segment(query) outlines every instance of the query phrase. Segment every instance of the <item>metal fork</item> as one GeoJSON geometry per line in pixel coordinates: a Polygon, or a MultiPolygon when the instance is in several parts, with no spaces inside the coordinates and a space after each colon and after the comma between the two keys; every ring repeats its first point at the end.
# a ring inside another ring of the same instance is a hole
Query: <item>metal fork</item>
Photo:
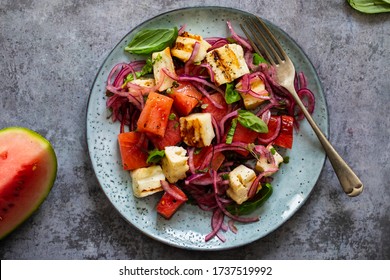
{"type": "Polygon", "coordinates": [[[326,153],[331,163],[343,189],[346,194],[351,197],[359,195],[363,190],[363,185],[359,178],[337,152],[322,132],[309,113],[296,92],[294,87],[295,71],[293,63],[283,49],[278,41],[265,24],[259,17],[248,17],[243,21],[245,25],[239,24],[250,43],[256,52],[263,57],[274,66],[276,70],[277,82],[291,93],[292,96],[302,111],[304,115],[316,134],[326,153]]]}

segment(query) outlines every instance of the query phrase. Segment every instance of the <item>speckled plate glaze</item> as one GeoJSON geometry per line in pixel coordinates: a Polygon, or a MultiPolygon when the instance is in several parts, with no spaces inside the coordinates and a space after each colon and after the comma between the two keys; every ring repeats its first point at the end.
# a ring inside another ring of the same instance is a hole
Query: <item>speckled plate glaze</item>
{"type": "MultiPolygon", "coordinates": [[[[253,215],[260,215],[260,222],[248,224],[236,224],[239,231],[235,234],[229,231],[225,233],[227,241],[222,243],[217,237],[208,242],[204,241],[205,237],[211,230],[210,221],[212,213],[203,211],[192,205],[185,205],[168,221],[156,214],[155,207],[160,196],[156,195],[141,199],[135,198],[132,193],[131,180],[128,172],[122,170],[117,139],[120,124],[111,122],[106,106],[105,83],[108,75],[113,66],[120,62],[125,62],[141,58],[124,52],[124,48],[136,33],[142,29],[148,28],[180,26],[187,23],[187,30],[205,37],[218,36],[228,36],[229,32],[226,24],[227,20],[231,21],[236,32],[243,36],[238,25],[242,18],[250,14],[235,9],[216,7],[196,7],[171,11],[148,20],[135,28],[122,39],[110,53],[102,65],[97,75],[90,94],[87,115],[87,140],[90,156],[94,171],[101,186],[108,199],[128,222],[150,237],[170,245],[182,248],[197,250],[219,250],[241,246],[262,238],[282,225],[302,206],[309,196],[318,179],[326,157],[316,137],[305,120],[302,124],[300,131],[294,135],[295,139],[293,149],[286,154],[290,157],[290,163],[282,166],[273,183],[274,192],[270,199],[253,215]]],[[[326,103],[320,83],[314,68],[308,58],[296,43],[284,32],[272,24],[267,22],[270,28],[282,43],[295,64],[298,71],[304,71],[309,81],[309,86],[316,96],[316,106],[314,118],[324,132],[328,133],[328,116],[326,103]]]]}

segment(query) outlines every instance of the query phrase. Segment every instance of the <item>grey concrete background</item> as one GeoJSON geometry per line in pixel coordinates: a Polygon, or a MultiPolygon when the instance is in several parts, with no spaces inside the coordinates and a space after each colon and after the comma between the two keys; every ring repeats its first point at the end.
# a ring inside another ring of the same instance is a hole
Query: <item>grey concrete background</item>
{"type": "Polygon", "coordinates": [[[57,180],[52,191],[40,209],[21,227],[0,243],[0,259],[390,259],[390,222],[389,135],[390,120],[388,113],[390,98],[390,14],[364,15],[354,10],[343,0],[311,1],[298,0],[294,1],[277,0],[227,1],[218,0],[188,1],[123,0],[115,1],[91,0],[85,1],[45,0],[0,0],[0,11],[0,128],[17,125],[31,128],[41,133],[52,142],[57,152],[59,167],[57,180]],[[310,198],[292,218],[276,231],[262,239],[242,247],[221,252],[197,252],[174,248],[160,243],[144,235],[124,221],[110,204],[101,190],[89,162],[85,136],[86,105],[91,85],[100,65],[109,52],[126,33],[141,22],[160,13],[179,8],[200,5],[212,5],[238,8],[264,17],[280,27],[294,38],[311,59],[323,85],[329,109],[330,137],[335,146],[360,176],[365,185],[365,192],[359,197],[351,199],[343,194],[328,161],[310,198]]]}

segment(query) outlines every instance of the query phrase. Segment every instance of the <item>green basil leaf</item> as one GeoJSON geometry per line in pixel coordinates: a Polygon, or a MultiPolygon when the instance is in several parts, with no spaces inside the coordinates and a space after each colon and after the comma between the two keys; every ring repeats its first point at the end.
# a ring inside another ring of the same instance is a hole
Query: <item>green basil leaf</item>
{"type": "Polygon", "coordinates": [[[253,56],[253,63],[254,65],[258,65],[262,63],[268,63],[265,59],[265,58],[256,53],[254,53],[253,56]]]}
{"type": "Polygon", "coordinates": [[[236,128],[237,124],[237,120],[236,118],[232,120],[232,123],[230,128],[227,134],[226,140],[226,144],[231,144],[233,140],[234,135],[236,128]]]}
{"type": "Polygon", "coordinates": [[[266,123],[260,118],[251,112],[246,110],[239,110],[238,113],[238,119],[239,123],[245,127],[255,131],[259,133],[267,133],[268,131],[268,127],[266,123]]]}
{"type": "Polygon", "coordinates": [[[227,104],[231,104],[240,100],[241,98],[241,97],[238,91],[236,90],[235,89],[234,83],[228,83],[226,84],[225,95],[225,100],[227,104]]]}
{"type": "Polygon", "coordinates": [[[154,149],[154,150],[148,152],[149,154],[147,159],[147,163],[150,163],[155,164],[159,162],[165,155],[165,151],[163,150],[154,149]]]}
{"type": "Polygon", "coordinates": [[[178,35],[178,31],[177,27],[169,29],[148,29],[142,30],[138,32],[129,44],[125,47],[125,51],[135,54],[150,54],[154,52],[160,51],[171,45],[176,39],[178,35]]]}
{"type": "Polygon", "coordinates": [[[268,199],[272,194],[273,190],[272,185],[268,183],[263,185],[260,191],[250,200],[248,200],[239,205],[237,204],[227,206],[227,210],[231,213],[235,215],[244,215],[252,213],[254,211],[263,205],[268,199]]]}
{"type": "Polygon", "coordinates": [[[388,0],[347,0],[351,7],[363,13],[371,14],[378,13],[390,12],[390,1],[388,0]]]}

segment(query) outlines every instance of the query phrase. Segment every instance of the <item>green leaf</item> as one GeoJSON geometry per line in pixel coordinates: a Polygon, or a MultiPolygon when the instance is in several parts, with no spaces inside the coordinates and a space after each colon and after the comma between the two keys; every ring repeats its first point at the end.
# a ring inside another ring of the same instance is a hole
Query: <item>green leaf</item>
{"type": "Polygon", "coordinates": [[[235,215],[244,215],[252,213],[254,211],[263,205],[268,199],[272,194],[273,190],[272,185],[268,183],[263,185],[260,191],[250,200],[248,200],[239,205],[238,204],[230,205],[226,208],[229,212],[235,215]]]}
{"type": "Polygon", "coordinates": [[[175,120],[177,116],[176,115],[175,113],[171,113],[169,116],[169,120],[175,120]]]}
{"type": "Polygon", "coordinates": [[[238,119],[239,123],[245,127],[255,131],[259,133],[267,133],[268,131],[268,127],[266,123],[260,118],[251,112],[246,110],[239,110],[238,113],[238,119]]]}
{"type": "Polygon", "coordinates": [[[236,118],[232,120],[232,123],[230,128],[227,134],[226,140],[226,144],[231,144],[233,140],[234,135],[236,128],[237,124],[237,120],[236,118]]]}
{"type": "Polygon", "coordinates": [[[153,69],[153,64],[154,66],[155,61],[154,61],[150,58],[149,57],[146,61],[146,63],[141,70],[140,75],[143,76],[147,74],[152,73],[153,69]]]}
{"type": "MultiPolygon", "coordinates": [[[[153,62],[151,58],[146,59],[146,63],[141,70],[142,71],[135,72],[136,76],[137,79],[145,75],[152,73],[154,61],[153,62]]],[[[134,80],[134,78],[133,73],[131,73],[127,75],[124,81],[124,83],[122,87],[125,85],[129,82],[134,80]]]]}
{"type": "Polygon", "coordinates": [[[147,159],[147,163],[150,163],[155,164],[159,162],[165,155],[165,151],[163,150],[154,149],[154,150],[148,152],[149,154],[147,159]]]}
{"type": "Polygon", "coordinates": [[[238,91],[236,90],[235,89],[234,83],[228,83],[226,84],[225,95],[225,100],[227,104],[231,104],[240,100],[241,98],[241,97],[238,91]]]}
{"type": "Polygon", "coordinates": [[[178,35],[178,31],[177,27],[169,29],[148,29],[142,30],[136,34],[130,43],[125,47],[125,51],[135,54],[150,54],[154,52],[160,51],[171,45],[176,39],[178,35]]]}
{"type": "Polygon", "coordinates": [[[347,0],[351,7],[363,13],[371,14],[378,13],[390,12],[390,1],[388,0],[347,0]]]}
{"type": "Polygon", "coordinates": [[[254,65],[258,65],[262,63],[268,63],[265,59],[265,58],[256,53],[254,53],[253,56],[253,63],[254,65]]]}

